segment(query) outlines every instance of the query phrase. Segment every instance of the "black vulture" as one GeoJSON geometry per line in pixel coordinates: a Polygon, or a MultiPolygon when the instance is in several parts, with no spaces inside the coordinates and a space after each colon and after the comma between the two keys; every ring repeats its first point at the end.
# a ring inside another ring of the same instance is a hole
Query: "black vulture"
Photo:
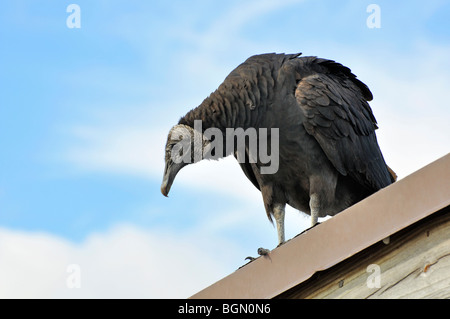
{"type": "Polygon", "coordinates": [[[215,159],[233,154],[247,177],[262,194],[265,209],[270,222],[273,216],[276,221],[279,245],[284,242],[284,216],[286,203],[311,216],[311,224],[315,225],[319,217],[332,216],[395,181],[395,175],[386,164],[376,138],[377,122],[368,103],[373,97],[367,86],[355,77],[350,69],[334,61],[313,56],[303,57],[299,54],[281,54],[269,53],[250,57],[230,73],[219,87],[196,108],[187,113],[169,132],[165,152],[165,168],[161,191],[167,197],[175,177],[182,167],[206,158],[215,159]],[[266,153],[252,151],[251,143],[261,146],[263,141],[268,139],[266,153]],[[275,170],[262,171],[269,167],[267,157],[270,152],[275,170]],[[244,136],[244,146],[239,148],[239,143],[228,143],[244,136]]]}

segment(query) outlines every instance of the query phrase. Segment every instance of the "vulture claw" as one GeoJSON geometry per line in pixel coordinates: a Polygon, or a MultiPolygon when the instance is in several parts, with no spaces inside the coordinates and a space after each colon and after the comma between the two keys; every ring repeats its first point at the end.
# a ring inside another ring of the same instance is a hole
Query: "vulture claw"
{"type": "MultiPolygon", "coordinates": [[[[259,256],[268,256],[270,252],[270,250],[268,249],[262,248],[258,248],[257,252],[259,256]]],[[[245,260],[249,260],[249,262],[251,262],[257,259],[259,257],[255,257],[249,256],[245,258],[245,260]]]]}
{"type": "Polygon", "coordinates": [[[261,256],[267,256],[270,252],[270,250],[268,249],[262,248],[258,248],[257,253],[261,256]]]}

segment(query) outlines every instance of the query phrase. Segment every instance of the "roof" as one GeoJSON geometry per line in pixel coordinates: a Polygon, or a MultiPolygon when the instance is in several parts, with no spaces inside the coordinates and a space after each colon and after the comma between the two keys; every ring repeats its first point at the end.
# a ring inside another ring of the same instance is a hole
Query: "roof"
{"type": "Polygon", "coordinates": [[[260,257],[237,270],[233,273],[192,296],[191,298],[272,298],[305,281],[315,273],[329,268],[406,227],[450,205],[450,153],[445,156],[387,187],[320,224],[306,231],[270,252],[267,256],[260,257]]]}

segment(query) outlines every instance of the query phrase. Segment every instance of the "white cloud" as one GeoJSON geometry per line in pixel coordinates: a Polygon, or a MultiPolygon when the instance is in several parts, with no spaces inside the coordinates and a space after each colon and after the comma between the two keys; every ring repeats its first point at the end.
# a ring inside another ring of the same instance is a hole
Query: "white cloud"
{"type": "Polygon", "coordinates": [[[213,238],[209,237],[207,243],[202,243],[200,234],[193,235],[171,233],[158,231],[154,232],[127,225],[120,225],[106,232],[93,234],[80,244],[73,244],[55,236],[43,233],[37,233],[0,229],[0,298],[186,298],[236,269],[238,265],[231,264],[229,260],[240,260],[244,263],[242,251],[232,243],[224,241],[217,237],[213,238]],[[68,266],[73,264],[80,265],[80,288],[69,288],[66,281],[74,273],[68,272],[68,266]],[[227,247],[225,254],[220,247],[227,247]]]}
{"type": "MultiPolygon", "coordinates": [[[[208,93],[216,88],[229,72],[247,57],[267,49],[267,43],[258,43],[249,39],[241,34],[246,25],[276,11],[293,5],[301,2],[304,0],[285,0],[281,1],[262,0],[239,2],[222,13],[218,15],[216,19],[202,30],[195,30],[195,28],[185,28],[180,30],[178,27],[173,29],[170,36],[190,44],[188,45],[193,49],[188,49],[182,54],[184,63],[180,64],[176,63],[176,73],[186,75],[185,79],[190,79],[188,86],[193,84],[204,88],[208,93]],[[231,63],[236,65],[228,65],[231,63]]],[[[204,19],[204,16],[199,16],[198,20],[204,19]]]]}
{"type": "Polygon", "coordinates": [[[365,63],[359,58],[355,58],[357,68],[352,68],[359,77],[368,84],[374,94],[374,100],[370,103],[381,128],[377,132],[379,143],[387,162],[397,173],[400,179],[445,155],[449,152],[450,130],[448,123],[450,116],[450,109],[447,102],[447,91],[450,84],[450,64],[447,57],[450,53],[450,47],[444,47],[422,44],[417,46],[417,51],[408,55],[392,55],[381,64],[372,65],[365,63]]]}
{"type": "Polygon", "coordinates": [[[147,178],[154,178],[162,174],[164,167],[164,147],[166,137],[162,130],[157,131],[146,127],[144,125],[138,126],[132,125],[124,127],[106,124],[98,127],[79,126],[72,129],[72,135],[78,141],[62,154],[63,159],[79,167],[89,170],[127,174],[139,175],[147,178]]]}
{"type": "Polygon", "coordinates": [[[195,42],[198,46],[199,52],[209,52],[212,50],[219,52],[229,48],[230,44],[234,44],[238,43],[245,44],[239,33],[245,25],[263,16],[285,7],[301,2],[303,0],[286,0],[282,1],[262,0],[256,0],[258,1],[240,2],[236,6],[231,8],[217,19],[215,20],[213,24],[200,33],[195,34],[191,33],[189,36],[186,32],[182,35],[188,36],[190,40],[195,42]]]}

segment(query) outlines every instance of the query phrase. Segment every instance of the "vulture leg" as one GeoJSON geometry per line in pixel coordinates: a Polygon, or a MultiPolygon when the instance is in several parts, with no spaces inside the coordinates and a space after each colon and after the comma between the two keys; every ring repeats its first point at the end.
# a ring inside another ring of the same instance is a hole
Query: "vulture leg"
{"type": "Polygon", "coordinates": [[[310,196],[309,206],[310,205],[311,225],[312,226],[316,225],[318,221],[320,205],[320,202],[319,197],[317,193],[315,193],[310,196]]]}
{"type": "Polygon", "coordinates": [[[278,246],[279,246],[284,243],[285,239],[285,230],[284,226],[285,210],[285,204],[275,204],[273,207],[273,215],[275,219],[277,228],[278,240],[278,246]]]}
{"type": "Polygon", "coordinates": [[[311,226],[315,226],[318,222],[318,218],[326,216],[326,208],[330,206],[333,198],[335,197],[335,191],[337,183],[338,177],[338,173],[333,171],[330,167],[324,166],[320,168],[316,168],[319,172],[310,177],[310,197],[309,204],[311,220],[311,226]]]}

